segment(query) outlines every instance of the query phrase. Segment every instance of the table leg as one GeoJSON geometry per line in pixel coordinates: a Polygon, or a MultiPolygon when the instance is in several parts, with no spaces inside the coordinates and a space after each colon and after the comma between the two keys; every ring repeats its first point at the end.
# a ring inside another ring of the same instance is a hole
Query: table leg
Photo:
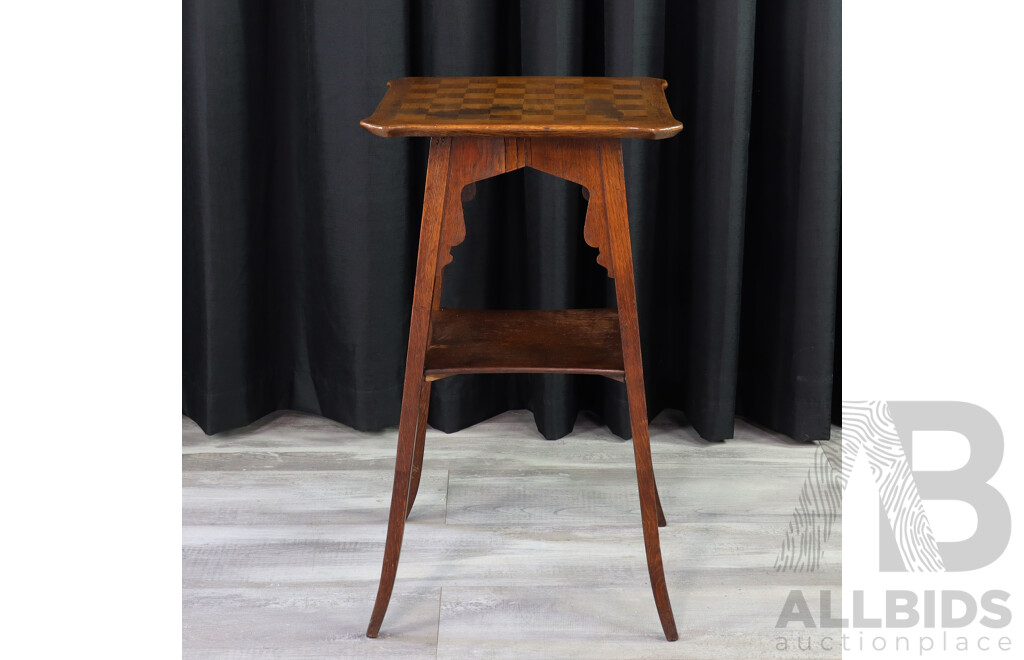
{"type": "Polygon", "coordinates": [[[611,253],[622,342],[625,376],[630,414],[644,537],[650,578],[656,605],[666,638],[670,641],[678,640],[678,635],[664,576],[658,527],[664,520],[655,483],[648,431],[648,425],[635,293],[630,239],[620,140],[601,140],[600,144],[601,154],[601,172],[611,253]]]}
{"type": "Polygon", "coordinates": [[[451,141],[445,138],[433,138],[431,142],[426,181],[412,310],[392,499],[380,584],[367,632],[367,637],[377,637],[391,597],[399,559],[409,499],[418,422],[420,416],[421,394],[426,387],[424,379],[424,361],[429,335],[430,318],[442,225],[447,191],[451,152],[451,141]]]}

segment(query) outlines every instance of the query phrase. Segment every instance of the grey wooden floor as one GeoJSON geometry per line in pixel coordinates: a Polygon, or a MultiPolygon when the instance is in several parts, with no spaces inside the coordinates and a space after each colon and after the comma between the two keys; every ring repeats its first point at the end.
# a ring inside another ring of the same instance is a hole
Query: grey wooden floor
{"type": "Polygon", "coordinates": [[[809,573],[776,572],[775,559],[817,449],[738,421],[735,440],[705,443],[673,413],[662,414],[651,426],[655,471],[669,526],[661,530],[664,565],[681,640],[668,644],[661,633],[647,574],[631,445],[584,416],[562,441],[545,441],[536,430],[530,413],[510,412],[453,435],[428,431],[422,485],[406,530],[394,595],[378,640],[364,638],[380,572],[393,472],[396,432],[362,433],[321,418],[295,413],[276,414],[244,429],[208,437],[190,420],[183,419],[183,638],[185,658],[692,658],[831,657],[795,649],[797,630],[777,631],[774,626],[791,589],[803,589],[813,609],[819,590],[841,588],[841,542],[838,525],[827,543],[823,567],[809,573]],[[788,652],[776,649],[780,636],[792,640],[788,652]]]}

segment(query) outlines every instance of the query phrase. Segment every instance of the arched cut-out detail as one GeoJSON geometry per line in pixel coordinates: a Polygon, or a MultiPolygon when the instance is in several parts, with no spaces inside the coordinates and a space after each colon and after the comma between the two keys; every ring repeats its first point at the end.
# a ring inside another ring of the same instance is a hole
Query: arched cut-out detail
{"type": "Polygon", "coordinates": [[[438,254],[438,270],[452,261],[451,248],[461,243],[465,238],[465,224],[462,204],[466,195],[470,200],[475,193],[475,183],[482,180],[521,168],[524,164],[520,156],[519,139],[474,138],[461,138],[452,140],[452,152],[449,164],[447,186],[444,206],[443,221],[438,254]]]}
{"type": "Polygon", "coordinates": [[[602,174],[602,156],[622,158],[618,140],[588,140],[568,138],[461,138],[452,141],[442,226],[438,254],[436,291],[440,289],[441,270],[452,261],[451,249],[465,240],[465,221],[462,203],[474,197],[476,182],[525,167],[531,168],[581,185],[588,203],[583,235],[587,244],[598,250],[597,263],[606,269],[610,277],[615,277],[615,270],[611,259],[604,185],[602,174]]]}

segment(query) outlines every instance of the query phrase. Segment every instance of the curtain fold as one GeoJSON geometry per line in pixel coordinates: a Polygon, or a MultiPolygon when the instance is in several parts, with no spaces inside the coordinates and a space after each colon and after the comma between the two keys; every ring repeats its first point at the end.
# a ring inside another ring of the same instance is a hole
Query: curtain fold
{"type": "MultiPolygon", "coordinates": [[[[279,408],[318,413],[365,431],[397,425],[426,162],[426,139],[379,139],[357,125],[375,109],[389,79],[412,75],[591,75],[663,77],[670,105],[685,127],[677,138],[656,142],[625,140],[624,153],[649,413],[678,408],[706,440],[731,438],[736,414],[799,439],[827,438],[832,407],[838,286],[840,97],[839,2],[724,0],[665,1],[503,0],[492,2],[379,0],[373,3],[185,0],[183,27],[184,162],[183,411],[210,434],[243,425],[279,408]]],[[[577,186],[528,169],[481,182],[475,199],[466,203],[467,238],[445,270],[444,305],[486,308],[546,308],[612,306],[614,291],[581,234],[585,203],[577,186]]],[[[553,375],[479,375],[445,379],[433,385],[430,424],[454,432],[508,409],[529,408],[548,439],[566,435],[582,410],[596,416],[623,438],[630,433],[623,385],[596,377],[553,375]]]]}

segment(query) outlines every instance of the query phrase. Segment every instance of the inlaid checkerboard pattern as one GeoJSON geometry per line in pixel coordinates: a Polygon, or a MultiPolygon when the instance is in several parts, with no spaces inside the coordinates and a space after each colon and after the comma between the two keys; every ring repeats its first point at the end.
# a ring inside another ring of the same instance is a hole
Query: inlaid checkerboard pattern
{"type": "Polygon", "coordinates": [[[367,129],[382,135],[422,135],[455,134],[461,126],[468,132],[513,135],[526,130],[540,134],[545,130],[557,129],[587,131],[588,127],[603,127],[603,134],[618,130],[625,137],[649,137],[645,135],[628,135],[633,132],[678,130],[680,125],[671,115],[664,97],[663,81],[650,78],[542,77],[480,77],[476,78],[407,78],[394,81],[374,115],[362,123],[367,129]]]}
{"type": "Polygon", "coordinates": [[[479,78],[475,79],[421,79],[413,82],[394,116],[401,121],[414,121],[424,117],[450,119],[492,119],[516,121],[526,118],[540,122],[585,122],[645,118],[647,113],[640,81],[628,79],[586,79],[580,78],[544,79],[529,84],[520,78],[479,78]]]}

